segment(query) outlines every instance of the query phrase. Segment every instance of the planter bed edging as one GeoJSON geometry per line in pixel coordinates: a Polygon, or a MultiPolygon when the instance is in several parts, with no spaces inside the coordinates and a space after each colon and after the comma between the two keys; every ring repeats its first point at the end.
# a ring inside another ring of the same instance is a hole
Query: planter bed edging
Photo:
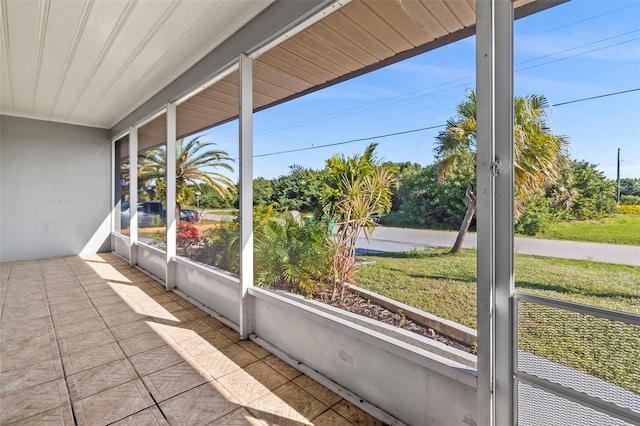
{"type": "Polygon", "coordinates": [[[284,291],[269,289],[283,297],[332,315],[342,319],[390,337],[458,363],[472,369],[477,369],[477,356],[447,345],[443,343],[417,334],[373,319],[340,309],[312,299],[307,299],[302,296],[284,291]]]}
{"type": "Polygon", "coordinates": [[[362,288],[353,285],[349,285],[349,289],[362,297],[382,306],[396,313],[400,313],[419,324],[431,328],[440,333],[448,336],[462,343],[472,346],[477,342],[477,331],[471,328],[420,310],[410,306],[362,288]]]}

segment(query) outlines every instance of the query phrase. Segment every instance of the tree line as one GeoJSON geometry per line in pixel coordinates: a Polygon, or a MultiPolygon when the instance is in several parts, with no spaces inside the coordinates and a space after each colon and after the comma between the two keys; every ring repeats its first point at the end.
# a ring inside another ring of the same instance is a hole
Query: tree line
{"type": "MultiPolygon", "coordinates": [[[[516,232],[536,236],[554,221],[594,219],[616,212],[616,184],[598,170],[596,164],[571,159],[568,152],[568,137],[554,134],[548,124],[546,113],[549,103],[542,95],[529,95],[514,98],[514,207],[516,232]]],[[[468,91],[466,99],[456,107],[456,115],[448,121],[446,129],[437,135],[434,150],[436,160],[426,167],[413,163],[384,163],[396,173],[397,184],[392,190],[392,204],[390,213],[379,219],[385,225],[439,229],[459,229],[459,238],[452,251],[458,250],[467,231],[474,227],[476,150],[476,92],[468,91]]],[[[272,179],[259,178],[254,180],[254,204],[263,206],[273,205],[282,210],[297,210],[318,216],[324,214],[320,200],[328,185],[327,168],[319,171],[293,164],[288,174],[272,179]]],[[[621,179],[621,204],[640,204],[640,179],[621,179]]],[[[203,200],[207,208],[237,207],[237,199],[229,198],[225,199],[210,191],[203,200]]]]}
{"type": "MultiPolygon", "coordinates": [[[[316,170],[297,165],[290,165],[288,174],[272,179],[258,178],[254,180],[254,205],[271,206],[281,212],[295,210],[320,218],[328,214],[326,206],[332,192],[340,189],[344,182],[335,179],[336,167],[353,179],[352,173],[364,159],[382,164],[395,180],[390,190],[391,205],[379,219],[385,225],[442,229],[459,229],[459,238],[453,251],[460,247],[466,232],[474,227],[476,154],[476,92],[469,91],[466,98],[457,106],[456,113],[447,123],[446,129],[437,135],[434,147],[436,160],[427,166],[411,163],[393,163],[380,161],[374,156],[375,144],[371,144],[362,155],[349,158],[335,156],[327,160],[324,170],[316,170]]],[[[516,232],[535,236],[554,221],[593,219],[616,212],[616,184],[597,169],[597,165],[569,158],[568,150],[569,138],[552,133],[545,113],[550,103],[541,95],[514,97],[514,207],[516,232]]],[[[198,204],[202,208],[238,208],[237,188],[219,169],[232,170],[232,160],[226,152],[215,149],[215,142],[202,143],[197,137],[188,141],[179,140],[177,144],[177,204],[198,204]]],[[[155,191],[150,197],[164,199],[165,150],[156,149],[140,157],[139,183],[150,187],[155,191]]],[[[621,179],[620,188],[621,204],[640,204],[640,179],[621,179]]]]}

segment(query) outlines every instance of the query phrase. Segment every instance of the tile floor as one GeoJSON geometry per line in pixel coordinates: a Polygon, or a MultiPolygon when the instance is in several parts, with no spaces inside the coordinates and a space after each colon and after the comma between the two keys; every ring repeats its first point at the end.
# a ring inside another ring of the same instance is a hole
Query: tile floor
{"type": "Polygon", "coordinates": [[[159,424],[188,425],[210,424],[217,425],[375,425],[381,423],[251,341],[240,341],[236,332],[163,287],[113,254],[102,254],[85,257],[71,257],[0,264],[0,424],[154,425],[159,424]]]}

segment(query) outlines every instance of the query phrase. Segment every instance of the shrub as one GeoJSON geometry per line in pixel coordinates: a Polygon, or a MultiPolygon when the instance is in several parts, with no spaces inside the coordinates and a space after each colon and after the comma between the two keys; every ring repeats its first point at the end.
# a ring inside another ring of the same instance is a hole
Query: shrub
{"type": "Polygon", "coordinates": [[[625,205],[640,205],[640,196],[632,195],[622,195],[620,199],[620,204],[625,205]]]}
{"type": "Polygon", "coordinates": [[[200,240],[199,231],[192,223],[188,222],[180,222],[177,227],[177,233],[176,244],[178,248],[186,249],[192,245],[198,243],[200,240]]]}
{"type": "Polygon", "coordinates": [[[150,225],[152,227],[160,227],[164,226],[164,224],[160,215],[155,215],[151,218],[150,225]]]}
{"type": "Polygon", "coordinates": [[[255,245],[255,277],[258,285],[279,287],[289,289],[297,289],[306,294],[310,294],[314,291],[315,283],[322,283],[330,272],[330,258],[328,225],[323,221],[306,222],[298,223],[290,218],[285,220],[269,220],[256,230],[255,245]]]}
{"type": "Polygon", "coordinates": [[[548,228],[551,222],[551,216],[549,212],[549,201],[546,197],[540,196],[532,198],[519,218],[517,223],[515,226],[515,232],[521,234],[534,236],[548,228]]]}
{"type": "Polygon", "coordinates": [[[203,247],[192,254],[193,258],[200,262],[220,268],[233,273],[239,273],[239,233],[237,223],[231,223],[209,230],[202,238],[203,247]]]}
{"type": "Polygon", "coordinates": [[[400,185],[394,195],[392,213],[380,220],[385,225],[458,230],[466,212],[465,193],[468,183],[474,180],[473,171],[461,166],[452,168],[449,173],[446,180],[438,180],[438,164],[433,164],[423,168],[412,168],[405,170],[400,179],[400,185]]]}
{"type": "Polygon", "coordinates": [[[618,212],[624,214],[635,214],[640,215],[640,205],[618,205],[617,208],[618,212]]]}

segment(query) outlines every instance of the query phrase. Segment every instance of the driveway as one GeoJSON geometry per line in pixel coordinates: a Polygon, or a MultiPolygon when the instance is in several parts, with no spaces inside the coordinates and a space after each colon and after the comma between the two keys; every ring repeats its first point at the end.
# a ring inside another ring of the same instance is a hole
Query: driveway
{"type": "MultiPolygon", "coordinates": [[[[620,245],[526,238],[516,237],[515,242],[515,249],[516,253],[522,254],[571,259],[588,260],[627,265],[640,266],[640,247],[636,246],[620,245]]],[[[368,242],[363,236],[358,243],[358,253],[364,254],[374,252],[392,252],[433,247],[451,247],[455,240],[457,232],[384,227],[379,225],[368,242]]],[[[477,248],[477,239],[475,233],[470,233],[466,236],[463,247],[468,248],[477,248]]]]}

